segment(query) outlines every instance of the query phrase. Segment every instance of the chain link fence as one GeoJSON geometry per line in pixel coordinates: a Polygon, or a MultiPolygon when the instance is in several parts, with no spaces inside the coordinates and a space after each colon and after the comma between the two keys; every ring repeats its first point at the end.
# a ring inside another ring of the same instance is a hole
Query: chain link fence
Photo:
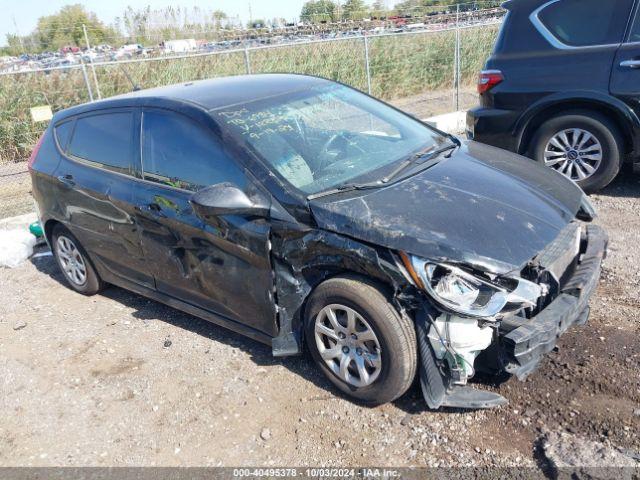
{"type": "Polygon", "coordinates": [[[54,112],[74,105],[131,91],[134,85],[146,88],[215,77],[251,73],[285,72],[317,75],[339,81],[383,99],[420,118],[468,108],[476,104],[475,86],[477,75],[490,52],[499,29],[500,14],[488,21],[483,16],[481,24],[475,24],[472,16],[467,15],[464,22],[455,21],[436,31],[405,32],[308,41],[298,43],[251,47],[207,53],[84,64],[24,72],[0,74],[0,218],[25,213],[31,210],[30,185],[26,164],[31,150],[46,127],[46,122],[33,122],[29,109],[36,106],[49,105],[54,112]]]}

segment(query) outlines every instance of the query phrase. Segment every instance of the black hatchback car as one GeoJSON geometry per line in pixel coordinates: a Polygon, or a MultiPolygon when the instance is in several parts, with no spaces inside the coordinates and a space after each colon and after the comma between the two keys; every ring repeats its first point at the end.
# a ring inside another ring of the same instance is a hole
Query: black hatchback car
{"type": "Polygon", "coordinates": [[[502,397],[465,386],[477,369],[527,376],[570,324],[587,321],[589,299],[597,283],[606,246],[606,233],[589,223],[595,213],[581,190],[563,176],[502,150],[472,142],[466,144],[360,92],[327,80],[299,75],[262,75],[217,79],[142,91],[57,112],[30,161],[33,190],[48,242],[69,285],[81,294],[94,294],[110,282],[269,344],[277,357],[302,353],[304,339],[318,366],[340,390],[370,405],[390,401],[403,394],[415,379],[419,363],[423,390],[430,406],[487,407],[503,403],[502,397]]]}
{"type": "Polygon", "coordinates": [[[468,138],[526,155],[556,170],[575,181],[586,191],[592,192],[602,188],[613,180],[625,161],[637,162],[640,155],[640,13],[636,0],[510,0],[503,5],[508,11],[492,55],[488,61],[479,81],[480,106],[467,113],[468,138]]]}

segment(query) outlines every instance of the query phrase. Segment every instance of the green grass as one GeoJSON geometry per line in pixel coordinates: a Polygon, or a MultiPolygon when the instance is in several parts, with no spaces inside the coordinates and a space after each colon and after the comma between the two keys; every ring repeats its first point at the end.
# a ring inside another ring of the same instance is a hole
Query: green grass
{"type": "MultiPolygon", "coordinates": [[[[434,90],[452,88],[455,31],[442,32],[376,37],[369,38],[370,71],[373,95],[388,100],[410,96],[434,90]]],[[[46,123],[32,123],[30,115],[30,107],[49,104],[56,111],[88,101],[89,97],[81,68],[66,71],[24,73],[0,76],[0,164],[26,160],[39,136],[46,127],[46,123]]],[[[252,73],[273,72],[290,72],[311,74],[337,80],[363,90],[367,88],[364,46],[362,39],[287,46],[250,51],[250,67],[252,73]]],[[[170,60],[166,59],[95,67],[102,97],[131,91],[131,85],[124,71],[141,87],[147,88],[194,80],[247,73],[244,52],[237,52],[170,60]]],[[[478,72],[489,55],[498,30],[497,26],[461,30],[461,78],[463,84],[475,83],[478,72]]],[[[88,66],[87,72],[95,92],[91,70],[88,66]]]]}

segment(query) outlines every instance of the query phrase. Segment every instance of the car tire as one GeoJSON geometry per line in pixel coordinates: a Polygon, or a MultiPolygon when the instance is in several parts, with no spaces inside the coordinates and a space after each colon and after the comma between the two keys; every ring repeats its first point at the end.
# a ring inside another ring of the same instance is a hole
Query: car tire
{"type": "Polygon", "coordinates": [[[623,148],[623,140],[618,128],[612,121],[605,116],[592,112],[581,112],[577,111],[555,117],[542,124],[533,140],[531,150],[533,159],[544,165],[548,165],[544,154],[550,150],[549,161],[556,163],[555,169],[571,168],[573,179],[585,192],[592,193],[604,188],[616,177],[620,170],[624,153],[623,148]],[[583,160],[581,155],[586,155],[585,159],[597,158],[591,154],[599,150],[601,159],[596,165],[593,160],[586,160],[589,169],[596,167],[593,173],[588,172],[587,178],[580,180],[578,173],[579,168],[584,176],[587,168],[578,166],[583,160]],[[581,149],[571,147],[577,147],[590,135],[594,140],[586,140],[581,149]],[[559,146],[573,149],[563,154],[559,146]],[[570,162],[565,164],[565,160],[572,160],[576,164],[571,167],[570,162]],[[567,131],[586,132],[574,134],[567,131]],[[567,142],[561,139],[558,145],[558,139],[566,138],[567,142]],[[569,157],[574,155],[578,160],[569,157]],[[564,131],[566,136],[561,137],[564,131]]]}
{"type": "Polygon", "coordinates": [[[415,378],[417,366],[417,348],[415,327],[412,321],[397,311],[379,286],[358,277],[335,277],[320,284],[311,295],[305,309],[305,334],[308,347],[315,362],[331,382],[342,392],[365,405],[374,406],[393,401],[405,393],[415,378]],[[349,329],[349,316],[355,317],[354,328],[349,329]],[[340,328],[336,328],[330,317],[332,309],[335,314],[334,319],[340,328]],[[331,335],[326,335],[327,329],[321,327],[329,327],[331,335]],[[343,358],[346,365],[345,369],[341,369],[343,358]]]}
{"type": "Polygon", "coordinates": [[[60,224],[54,227],[51,238],[51,243],[53,254],[64,277],[70,287],[77,292],[88,296],[93,295],[101,291],[104,287],[104,283],[100,278],[86,252],[80,243],[72,233],[66,228],[60,224]]]}

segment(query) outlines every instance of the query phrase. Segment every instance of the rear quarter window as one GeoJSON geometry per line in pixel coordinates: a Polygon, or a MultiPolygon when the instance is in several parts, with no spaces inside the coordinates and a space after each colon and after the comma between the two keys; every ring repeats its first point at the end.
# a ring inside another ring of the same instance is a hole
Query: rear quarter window
{"type": "Polygon", "coordinates": [[[537,20],[542,24],[543,28],[541,33],[546,34],[545,29],[558,41],[567,46],[574,47],[596,46],[621,43],[633,4],[633,0],[559,0],[549,3],[537,12],[537,20]]]}
{"type": "Polygon", "coordinates": [[[133,114],[129,112],[120,112],[116,113],[106,113],[77,118],[72,138],[66,152],[74,157],[92,162],[105,167],[110,170],[126,173],[131,173],[133,145],[133,114]]]}
{"type": "Polygon", "coordinates": [[[71,134],[73,130],[74,120],[70,120],[59,124],[55,127],[55,135],[57,142],[59,146],[62,151],[66,151],[71,134]]]}

